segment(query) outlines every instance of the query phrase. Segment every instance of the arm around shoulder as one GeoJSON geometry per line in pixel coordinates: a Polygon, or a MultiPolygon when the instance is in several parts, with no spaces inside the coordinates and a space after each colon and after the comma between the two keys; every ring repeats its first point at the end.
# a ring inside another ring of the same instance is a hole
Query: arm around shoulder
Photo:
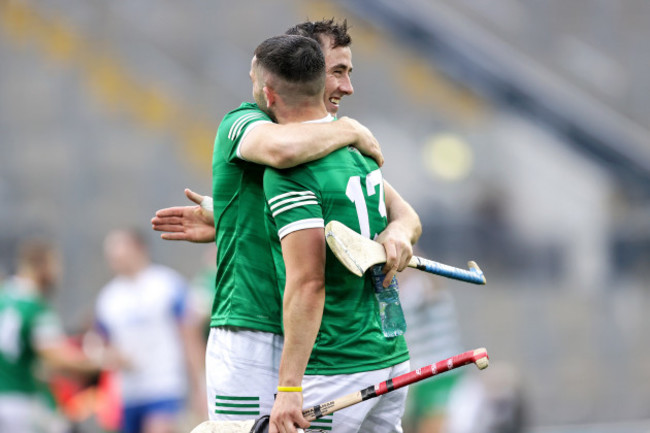
{"type": "Polygon", "coordinates": [[[272,123],[263,123],[250,130],[242,140],[240,147],[241,156],[248,161],[281,169],[293,167],[308,162],[319,159],[340,148],[349,145],[355,145],[364,153],[376,160],[380,165],[384,162],[378,143],[367,129],[354,120],[348,118],[344,118],[336,121],[323,123],[294,123],[281,125],[272,123]]]}

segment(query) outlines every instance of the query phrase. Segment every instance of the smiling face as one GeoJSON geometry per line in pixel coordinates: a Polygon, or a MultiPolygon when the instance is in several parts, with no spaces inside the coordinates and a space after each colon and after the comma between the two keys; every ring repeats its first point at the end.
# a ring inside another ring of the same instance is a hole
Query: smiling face
{"type": "Polygon", "coordinates": [[[328,112],[335,116],[339,108],[340,101],[344,95],[352,95],[354,91],[351,81],[352,63],[352,54],[349,46],[345,47],[341,46],[335,48],[331,48],[332,42],[328,37],[327,41],[322,40],[321,47],[325,56],[326,72],[325,95],[325,104],[328,112]]]}

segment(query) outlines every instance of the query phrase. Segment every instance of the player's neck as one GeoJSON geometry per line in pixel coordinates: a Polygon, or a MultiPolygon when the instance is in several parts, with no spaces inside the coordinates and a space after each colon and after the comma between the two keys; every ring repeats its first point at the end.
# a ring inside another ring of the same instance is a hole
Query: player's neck
{"type": "Polygon", "coordinates": [[[276,110],[275,115],[277,119],[278,123],[297,123],[318,120],[324,118],[329,114],[323,104],[317,104],[313,105],[287,106],[280,110],[276,110]]]}

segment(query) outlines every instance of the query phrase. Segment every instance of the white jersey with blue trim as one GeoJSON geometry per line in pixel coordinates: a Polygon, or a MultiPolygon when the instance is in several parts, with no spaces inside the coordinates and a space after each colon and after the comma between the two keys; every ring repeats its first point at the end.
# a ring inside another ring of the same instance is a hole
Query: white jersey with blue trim
{"type": "Polygon", "coordinates": [[[128,403],[173,398],[182,398],[187,392],[186,365],[179,325],[185,318],[187,307],[187,284],[183,277],[175,271],[167,267],[159,265],[151,265],[132,278],[121,276],[116,277],[103,288],[97,301],[96,314],[98,328],[127,361],[128,367],[120,371],[122,398],[128,403]]]}

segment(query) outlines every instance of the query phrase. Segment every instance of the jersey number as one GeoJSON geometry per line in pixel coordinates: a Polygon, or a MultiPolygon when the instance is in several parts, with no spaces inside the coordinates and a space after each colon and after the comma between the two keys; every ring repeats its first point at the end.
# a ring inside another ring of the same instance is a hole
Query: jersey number
{"type": "MultiPolygon", "coordinates": [[[[370,238],[370,228],[368,212],[365,196],[361,184],[361,180],[360,176],[353,176],[349,178],[346,190],[347,197],[355,204],[361,233],[365,237],[370,238]]],[[[365,184],[366,194],[368,197],[373,196],[376,192],[376,187],[379,186],[379,201],[378,212],[383,217],[387,216],[384,194],[384,187],[383,178],[380,169],[377,169],[368,174],[365,178],[365,184]]]]}

